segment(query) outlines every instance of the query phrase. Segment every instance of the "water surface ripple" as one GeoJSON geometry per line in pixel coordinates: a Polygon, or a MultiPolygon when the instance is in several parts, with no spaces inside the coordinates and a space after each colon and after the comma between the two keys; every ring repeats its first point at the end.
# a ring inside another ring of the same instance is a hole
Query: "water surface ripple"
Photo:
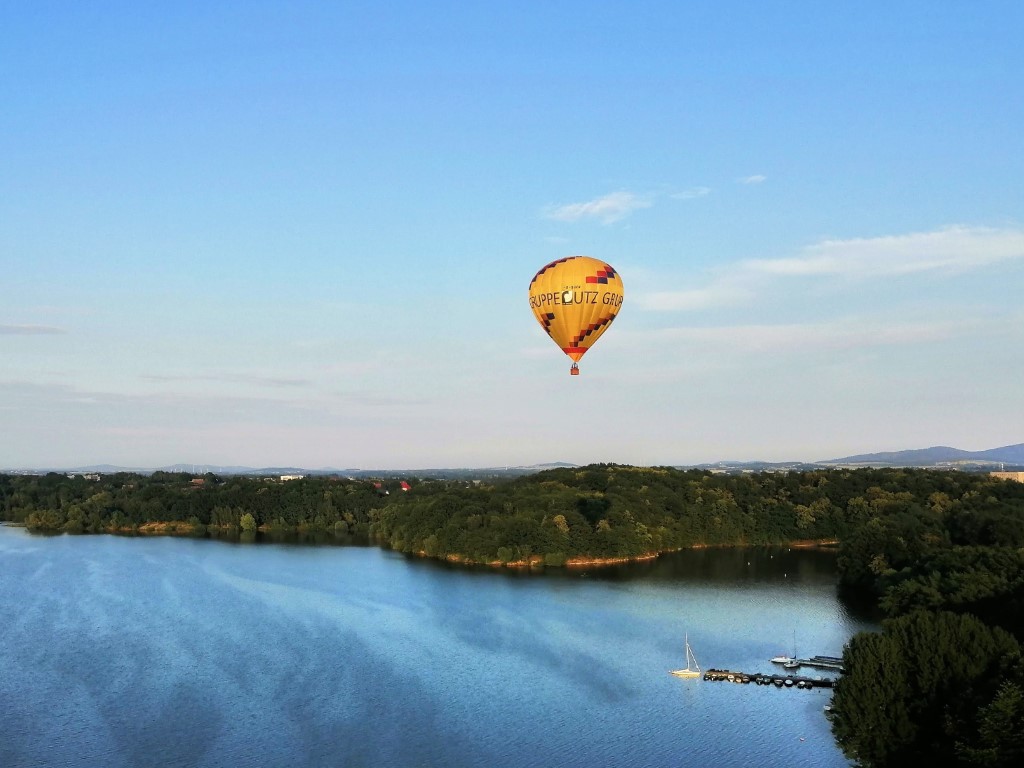
{"type": "Polygon", "coordinates": [[[667,671],[682,664],[682,637],[686,632],[702,666],[773,672],[769,657],[785,652],[838,655],[854,632],[876,628],[869,618],[853,615],[836,599],[833,553],[791,550],[710,550],[678,553],[648,564],[597,571],[529,575],[447,567],[374,548],[223,543],[209,540],[99,536],[38,536],[0,525],[0,766],[117,766],[121,767],[318,766],[845,766],[822,711],[830,696],[828,689],[799,690],[676,679],[667,671]]]}

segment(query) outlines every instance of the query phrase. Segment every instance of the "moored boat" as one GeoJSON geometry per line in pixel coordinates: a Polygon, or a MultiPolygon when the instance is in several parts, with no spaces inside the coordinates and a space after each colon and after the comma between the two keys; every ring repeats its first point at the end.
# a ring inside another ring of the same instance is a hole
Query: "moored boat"
{"type": "Polygon", "coordinates": [[[687,666],[683,669],[673,670],[671,674],[678,677],[687,678],[697,678],[701,676],[701,671],[690,646],[688,642],[688,636],[684,635],[685,653],[686,662],[687,666]]]}

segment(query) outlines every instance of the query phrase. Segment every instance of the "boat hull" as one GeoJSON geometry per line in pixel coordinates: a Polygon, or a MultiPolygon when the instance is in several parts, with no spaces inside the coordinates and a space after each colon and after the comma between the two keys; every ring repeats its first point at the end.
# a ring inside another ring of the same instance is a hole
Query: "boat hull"
{"type": "Polygon", "coordinates": [[[683,669],[681,670],[675,670],[671,671],[671,674],[678,677],[689,678],[694,678],[699,677],[701,673],[698,671],[687,669],[683,669]]]}

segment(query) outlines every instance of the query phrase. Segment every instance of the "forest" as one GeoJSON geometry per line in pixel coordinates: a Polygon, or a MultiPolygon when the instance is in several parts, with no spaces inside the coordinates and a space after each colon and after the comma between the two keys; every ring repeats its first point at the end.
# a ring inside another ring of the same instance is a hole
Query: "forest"
{"type": "Polygon", "coordinates": [[[176,473],[118,474],[88,477],[0,475],[0,517],[38,532],[147,534],[160,533],[201,536],[313,535],[343,540],[354,535],[408,554],[505,567],[561,567],[577,563],[647,557],[687,547],[826,543],[838,547],[838,588],[853,597],[869,597],[884,615],[883,632],[858,635],[844,649],[845,674],[835,683],[832,730],[845,754],[862,766],[892,766],[920,757],[936,765],[1008,766],[1024,763],[1024,484],[968,472],[904,469],[844,469],[728,475],[695,470],[601,464],[557,469],[490,483],[420,478],[407,483],[326,476],[292,480],[176,473]]]}

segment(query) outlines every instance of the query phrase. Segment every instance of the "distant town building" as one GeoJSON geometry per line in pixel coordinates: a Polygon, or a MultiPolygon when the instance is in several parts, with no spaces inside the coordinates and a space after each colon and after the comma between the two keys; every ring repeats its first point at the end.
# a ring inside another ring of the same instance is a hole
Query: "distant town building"
{"type": "Polygon", "coordinates": [[[995,478],[1019,482],[1024,482],[1024,472],[993,471],[989,475],[995,478]]]}
{"type": "Polygon", "coordinates": [[[287,481],[303,479],[304,475],[280,475],[280,481],[284,482],[287,481]]]}

